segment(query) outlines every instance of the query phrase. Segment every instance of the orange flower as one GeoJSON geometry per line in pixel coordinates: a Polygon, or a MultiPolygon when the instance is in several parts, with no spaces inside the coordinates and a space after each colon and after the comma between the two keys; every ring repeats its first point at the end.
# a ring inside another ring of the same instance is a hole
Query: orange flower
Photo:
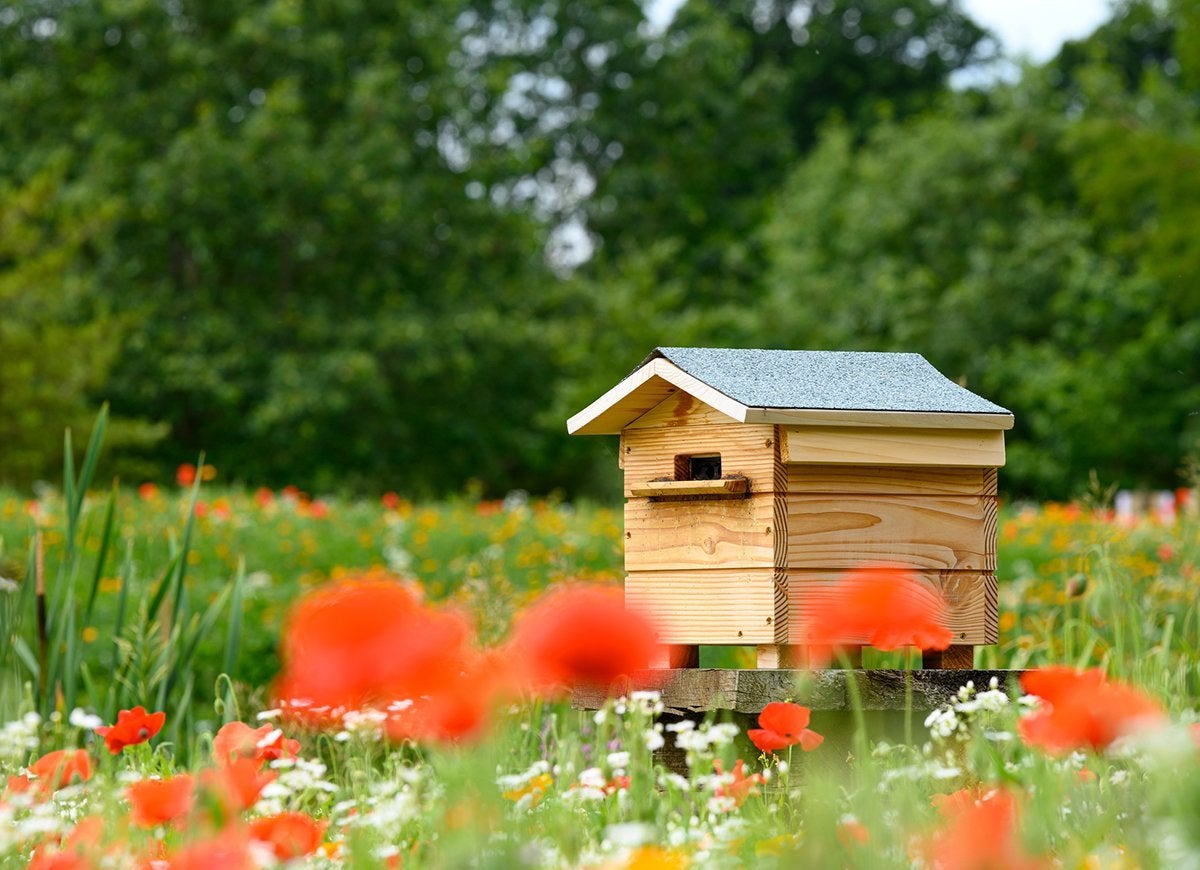
{"type": "Polygon", "coordinates": [[[436,692],[459,674],[467,657],[472,633],[467,619],[460,613],[424,607],[403,584],[390,580],[372,579],[359,582],[349,580],[327,586],[303,597],[293,609],[287,621],[282,646],[284,668],[274,694],[285,701],[303,699],[315,706],[355,708],[372,703],[382,707],[395,700],[412,700],[436,692]]]}
{"type": "Polygon", "coordinates": [[[220,728],[213,740],[213,756],[220,764],[229,764],[239,758],[248,758],[258,762],[273,760],[283,757],[294,757],[299,754],[300,746],[299,741],[283,737],[282,731],[269,724],[254,728],[239,721],[231,721],[220,728]]]}
{"type": "Polygon", "coordinates": [[[259,487],[255,492],[254,499],[259,508],[265,509],[274,503],[274,494],[268,487],[259,487]]]}
{"type": "Polygon", "coordinates": [[[47,753],[29,765],[30,772],[37,776],[39,787],[48,792],[67,786],[73,779],[78,778],[80,782],[87,782],[92,776],[92,768],[90,758],[85,750],[81,749],[70,750],[64,749],[47,753]]]}
{"type": "Polygon", "coordinates": [[[126,787],[126,796],[132,808],[131,819],[134,824],[143,827],[152,827],[179,819],[190,811],[194,802],[194,781],[190,775],[183,774],[165,779],[155,780],[146,779],[126,787]]]}
{"type": "Polygon", "coordinates": [[[869,831],[862,822],[851,816],[840,820],[836,829],[836,836],[843,847],[850,849],[856,845],[866,845],[870,839],[869,831]]]}
{"type": "Polygon", "coordinates": [[[158,487],[153,482],[145,482],[138,487],[138,494],[141,499],[145,501],[151,501],[158,497],[158,487]]]}
{"type": "Polygon", "coordinates": [[[399,507],[401,500],[398,494],[393,491],[388,491],[383,494],[380,500],[383,507],[388,510],[393,510],[399,507]]]}
{"type": "Polygon", "coordinates": [[[747,730],[747,736],[761,752],[774,752],[798,743],[804,751],[812,751],[824,741],[823,737],[807,728],[810,718],[810,709],[790,702],[771,702],[764,707],[758,718],[760,728],[747,730]]]}
{"type": "Polygon", "coordinates": [[[1035,859],[1026,853],[1019,840],[1017,830],[1017,805],[1014,796],[1008,791],[995,789],[978,801],[963,801],[929,841],[930,864],[939,870],[1024,870],[1048,866],[1047,862],[1035,859]]]}
{"type": "Polygon", "coordinates": [[[195,465],[191,463],[184,463],[178,466],[176,473],[176,481],[182,487],[187,487],[192,486],[196,478],[197,471],[195,465]]]}
{"type": "Polygon", "coordinates": [[[569,586],[547,594],[519,617],[513,631],[511,654],[526,670],[529,681],[537,690],[546,691],[584,685],[608,688],[619,678],[647,667],[656,645],[654,628],[644,616],[625,608],[621,589],[604,586],[569,586]]]}
{"type": "Polygon", "coordinates": [[[915,573],[906,569],[884,566],[867,566],[847,574],[828,596],[815,599],[805,632],[807,642],[818,647],[851,644],[866,644],[882,650],[894,650],[913,646],[923,649],[941,650],[949,646],[954,634],[944,625],[945,603],[938,593],[923,583],[915,573]]]}
{"type": "Polygon", "coordinates": [[[274,772],[261,770],[261,762],[251,757],[237,759],[218,768],[207,770],[201,773],[201,785],[217,799],[226,810],[236,813],[248,809],[256,803],[264,787],[277,778],[274,772]]]}
{"type": "Polygon", "coordinates": [[[1018,722],[1019,731],[1025,743],[1055,754],[1081,749],[1103,750],[1118,738],[1163,721],[1165,714],[1159,703],[1133,687],[1108,680],[1100,669],[1077,671],[1063,665],[1025,672],[1021,678],[1022,690],[1039,698],[1045,703],[1018,722]]]}
{"type": "MultiPolygon", "coordinates": [[[[763,776],[757,772],[747,777],[743,760],[738,759],[730,775],[733,779],[728,783],[719,785],[712,790],[715,797],[729,797],[733,799],[736,806],[741,806],[749,795],[757,792],[757,786],[764,781],[763,776]]],[[[723,775],[723,766],[719,758],[713,762],[717,775],[723,775]]]]}
{"type": "Polygon", "coordinates": [[[148,713],[140,704],[131,710],[123,710],[118,713],[117,722],[111,726],[101,726],[95,729],[97,734],[103,737],[111,754],[118,754],[127,746],[134,745],[147,741],[160,731],[165,721],[165,712],[148,713]]]}
{"type": "Polygon", "coordinates": [[[299,812],[285,812],[277,815],[254,819],[249,824],[250,835],[253,839],[270,845],[277,859],[284,861],[311,854],[320,846],[325,830],[326,824],[317,822],[307,815],[299,812]]]}

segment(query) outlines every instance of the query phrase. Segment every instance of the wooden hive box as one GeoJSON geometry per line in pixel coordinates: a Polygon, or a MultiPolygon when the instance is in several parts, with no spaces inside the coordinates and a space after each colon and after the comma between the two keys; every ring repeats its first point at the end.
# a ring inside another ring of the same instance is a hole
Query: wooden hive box
{"type": "Polygon", "coordinates": [[[657,348],[634,372],[567,422],[573,434],[618,434],[624,474],[626,601],[655,617],[673,665],[695,664],[698,645],[755,645],[760,666],[778,666],[785,651],[798,645],[806,610],[848,570],[870,563],[908,567],[943,597],[955,643],[945,657],[929,656],[927,665],[970,666],[974,646],[997,642],[996,565],[997,468],[1004,463],[1004,431],[1013,425],[1011,413],[947,379],[918,354],[900,353],[657,348]]]}

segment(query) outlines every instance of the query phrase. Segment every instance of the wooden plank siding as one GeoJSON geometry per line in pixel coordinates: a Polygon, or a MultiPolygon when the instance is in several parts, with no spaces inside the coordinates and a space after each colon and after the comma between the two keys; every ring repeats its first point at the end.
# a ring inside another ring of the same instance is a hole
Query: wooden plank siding
{"type": "Polygon", "coordinates": [[[775,465],[775,427],[770,425],[750,425],[731,423],[643,429],[627,429],[622,432],[620,449],[624,473],[626,497],[631,497],[633,487],[642,487],[655,480],[676,479],[675,456],[720,454],[723,475],[741,475],[747,477],[749,493],[764,494],[773,492],[775,465]]]}
{"type": "Polygon", "coordinates": [[[852,465],[921,466],[945,466],[995,468],[1003,465],[1005,460],[1003,430],[907,429],[868,429],[844,427],[818,427],[782,426],[784,437],[784,461],[790,463],[852,465]]]}
{"type": "Polygon", "coordinates": [[[630,498],[625,505],[625,563],[627,571],[684,570],[696,568],[775,568],[776,540],[781,537],[775,523],[775,496],[769,493],[740,499],[653,500],[645,498],[630,498]]]}
{"type": "MultiPolygon", "coordinates": [[[[992,644],[998,642],[998,604],[997,585],[994,572],[952,571],[923,571],[915,573],[921,582],[941,596],[946,606],[944,623],[954,634],[953,644],[966,645],[992,644]]],[[[837,585],[845,573],[841,571],[792,569],[788,571],[789,614],[790,644],[804,644],[804,627],[813,609],[822,599],[837,594],[837,585]]],[[[866,639],[846,637],[845,643],[863,643],[866,639]]]]}
{"type": "Polygon", "coordinates": [[[787,613],[787,598],[784,590],[777,589],[774,568],[768,566],[748,569],[710,569],[630,571],[625,580],[625,596],[628,607],[650,614],[658,630],[660,644],[765,644],[778,642],[777,615],[787,613]]]}
{"type": "Polygon", "coordinates": [[[787,566],[792,569],[848,569],[875,562],[917,569],[995,571],[996,500],[995,496],[819,494],[793,493],[787,497],[788,546],[787,566]]]}

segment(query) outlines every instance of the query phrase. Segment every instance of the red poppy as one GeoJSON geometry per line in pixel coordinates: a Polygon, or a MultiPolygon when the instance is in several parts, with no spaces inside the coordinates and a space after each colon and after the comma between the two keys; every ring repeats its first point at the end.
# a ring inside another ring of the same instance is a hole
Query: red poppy
{"type": "Polygon", "coordinates": [[[195,841],[170,855],[165,863],[169,870],[212,870],[217,867],[223,870],[256,870],[260,865],[250,850],[249,838],[241,827],[230,826],[213,838],[195,841]]]}
{"type": "Polygon", "coordinates": [[[973,787],[965,787],[951,793],[940,793],[932,795],[931,804],[943,819],[952,819],[965,810],[969,809],[987,797],[991,790],[978,785],[973,787]]]}
{"type": "Polygon", "coordinates": [[[228,764],[239,758],[248,758],[258,762],[273,760],[283,757],[294,757],[299,754],[300,744],[298,740],[285,738],[282,731],[269,724],[254,728],[239,721],[232,721],[222,726],[214,737],[212,750],[214,758],[221,764],[228,764]]]}
{"type": "Polygon", "coordinates": [[[272,490],[266,487],[260,487],[255,491],[254,500],[258,507],[264,509],[270,506],[274,503],[275,498],[272,490]]]}
{"type": "Polygon", "coordinates": [[[385,509],[392,510],[398,508],[401,503],[401,499],[398,494],[393,491],[387,491],[380,497],[381,504],[385,509]]]}
{"type": "Polygon", "coordinates": [[[863,823],[853,818],[844,818],[837,824],[836,835],[839,841],[848,850],[856,845],[866,845],[870,839],[869,831],[863,823]]]}
{"type": "Polygon", "coordinates": [[[117,722],[110,726],[100,726],[94,730],[105,739],[106,746],[112,754],[119,754],[124,747],[145,742],[157,734],[161,729],[165,721],[165,712],[147,713],[144,707],[139,705],[130,710],[123,710],[118,713],[117,722]]]}
{"type": "Polygon", "coordinates": [[[1118,738],[1163,721],[1165,714],[1160,704],[1134,687],[1108,680],[1100,669],[1078,671],[1062,665],[1025,672],[1021,677],[1023,691],[1041,698],[1043,704],[1020,720],[1018,726],[1022,739],[1028,744],[1056,754],[1082,749],[1103,750],[1118,738]]]}
{"type": "Polygon", "coordinates": [[[807,728],[810,718],[810,709],[790,702],[771,702],[764,707],[758,718],[760,728],[747,730],[747,736],[761,752],[774,752],[799,743],[803,751],[811,751],[821,744],[825,738],[807,728]]]}
{"type": "Polygon", "coordinates": [[[138,494],[141,499],[145,501],[154,500],[158,495],[158,487],[153,482],[145,482],[138,487],[138,494]]]}
{"type": "Polygon", "coordinates": [[[176,473],[176,480],[179,485],[183,487],[192,486],[196,478],[197,470],[194,464],[190,463],[184,463],[178,466],[176,473]]]}
{"type": "Polygon", "coordinates": [[[311,854],[320,846],[326,825],[316,821],[306,814],[298,812],[286,812],[276,815],[254,819],[248,824],[251,838],[271,846],[277,859],[285,861],[311,854]]]}
{"type": "Polygon", "coordinates": [[[654,627],[644,616],[625,608],[621,589],[607,586],[568,586],[548,594],[521,615],[513,629],[512,654],[524,669],[530,683],[538,690],[549,691],[581,685],[608,688],[619,678],[647,667],[656,647],[654,627]]]}
{"type": "Polygon", "coordinates": [[[214,769],[205,770],[201,774],[201,784],[211,794],[228,810],[236,813],[250,808],[256,803],[264,787],[277,778],[274,772],[262,770],[260,762],[251,757],[240,758],[214,769]]]}
{"type": "Polygon", "coordinates": [[[954,635],[945,625],[945,602],[939,593],[921,581],[920,577],[907,569],[885,566],[868,566],[849,573],[831,590],[832,594],[815,599],[805,629],[807,643],[820,647],[850,644],[866,644],[882,650],[893,650],[914,646],[924,650],[942,650],[950,645],[954,635]]]}
{"type": "MultiPolygon", "coordinates": [[[[729,797],[733,799],[736,806],[740,807],[749,795],[757,792],[757,786],[765,781],[763,777],[759,772],[746,776],[744,761],[739,758],[729,776],[733,779],[729,782],[716,786],[713,791],[715,797],[729,797]]],[[[723,766],[719,758],[713,761],[715,771],[719,776],[723,774],[723,766]]]]}
{"type": "Polygon", "coordinates": [[[481,736],[490,720],[491,711],[500,697],[507,695],[510,680],[502,666],[481,657],[478,661],[467,664],[462,671],[448,678],[442,686],[403,709],[391,711],[385,724],[387,734],[391,740],[434,740],[442,742],[456,742],[473,740],[481,736]]]}
{"type": "Polygon", "coordinates": [[[132,809],[130,818],[134,824],[143,827],[152,827],[179,819],[190,811],[194,802],[194,781],[190,775],[182,774],[173,777],[158,780],[148,779],[129,785],[125,792],[132,809]]]}
{"type": "Polygon", "coordinates": [[[47,753],[29,765],[30,772],[37,776],[39,786],[45,791],[52,791],[67,786],[76,778],[81,782],[87,782],[92,776],[92,767],[90,757],[84,749],[69,750],[63,749],[47,753]]]}
{"type": "Polygon", "coordinates": [[[390,701],[415,699],[435,692],[461,672],[463,662],[469,657],[470,626],[465,616],[455,612],[424,607],[402,583],[374,578],[358,582],[348,580],[322,588],[302,598],[289,615],[282,644],[283,671],[274,695],[283,700],[303,699],[313,706],[356,708],[372,703],[385,708],[390,701]]]}
{"type": "Polygon", "coordinates": [[[1017,802],[1009,791],[997,789],[987,793],[981,800],[964,803],[946,820],[942,828],[934,834],[929,843],[930,865],[941,870],[1029,870],[1048,866],[1047,862],[1033,858],[1024,849],[1019,840],[1017,828],[1017,802]]]}
{"type": "Polygon", "coordinates": [[[61,843],[48,843],[36,848],[26,870],[90,870],[101,865],[100,845],[104,831],[104,819],[98,816],[89,816],[80,820],[61,843]]]}

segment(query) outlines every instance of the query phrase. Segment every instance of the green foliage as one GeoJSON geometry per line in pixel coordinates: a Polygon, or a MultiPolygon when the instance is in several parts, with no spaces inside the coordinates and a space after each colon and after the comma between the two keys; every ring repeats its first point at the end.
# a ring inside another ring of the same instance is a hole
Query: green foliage
{"type": "Polygon", "coordinates": [[[24,485],[53,475],[57,449],[45,433],[83,424],[102,400],[113,408],[109,469],[131,479],[158,478],[204,449],[230,478],[278,486],[445,495],[474,481],[494,495],[512,488],[611,493],[611,446],[566,436],[562,422],[660,343],[919,350],[949,374],[1018,412],[1007,484],[1022,492],[1064,495],[1096,472],[1127,485],[1170,485],[1197,438],[1198,244],[1197,3],[1124,0],[1104,26],[1016,84],[966,94],[947,91],[948,76],[994,56],[994,43],[955,3],[930,0],[690,0],[662,30],[650,26],[642,3],[332,0],[319,4],[18,0],[0,9],[0,433],[0,480],[24,485]]]}

